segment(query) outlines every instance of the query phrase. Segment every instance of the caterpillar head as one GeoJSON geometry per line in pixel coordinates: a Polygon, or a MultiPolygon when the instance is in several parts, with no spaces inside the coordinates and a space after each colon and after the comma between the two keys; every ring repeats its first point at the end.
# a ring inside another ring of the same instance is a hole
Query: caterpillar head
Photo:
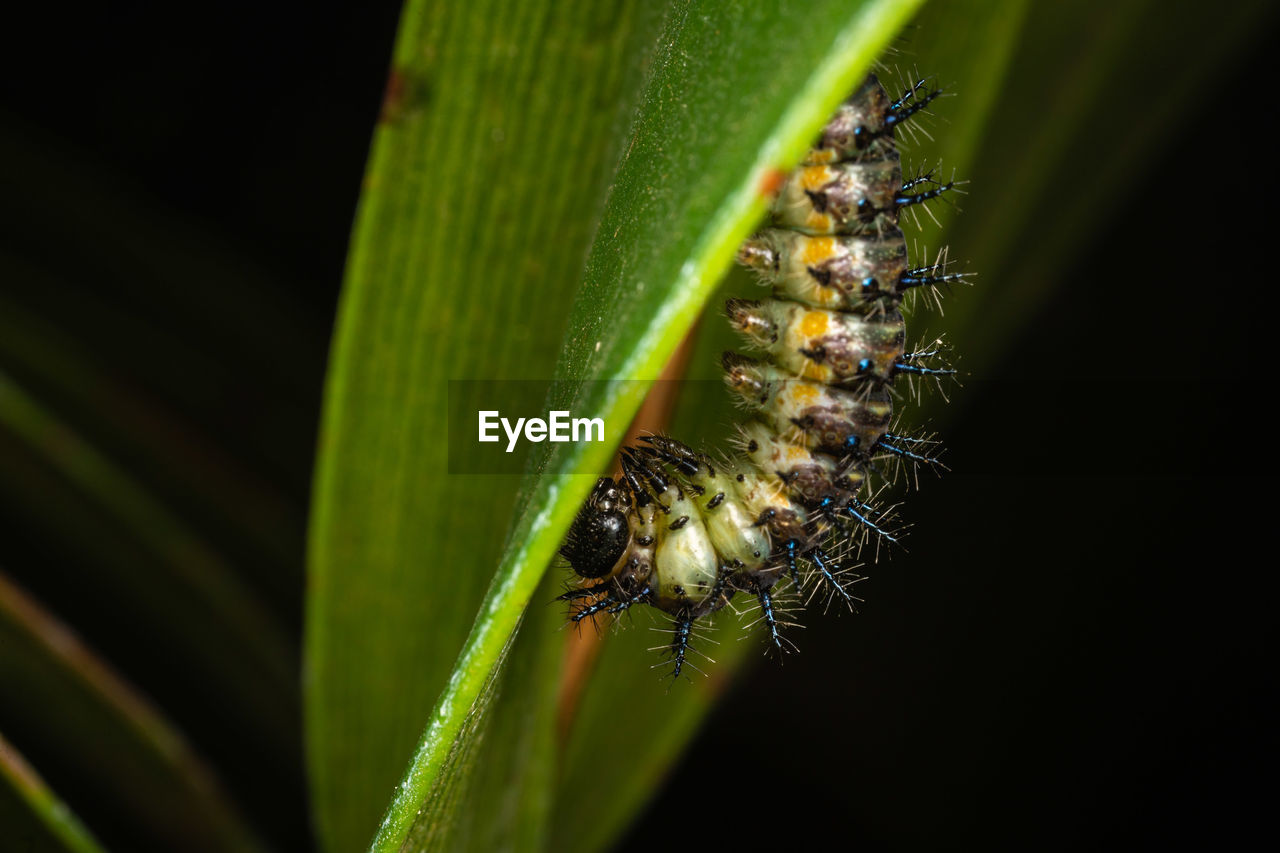
{"type": "Polygon", "coordinates": [[[568,561],[575,574],[586,579],[597,579],[611,575],[617,568],[630,543],[631,535],[626,513],[630,503],[626,494],[613,479],[605,477],[598,480],[590,496],[578,513],[559,552],[568,561]]]}

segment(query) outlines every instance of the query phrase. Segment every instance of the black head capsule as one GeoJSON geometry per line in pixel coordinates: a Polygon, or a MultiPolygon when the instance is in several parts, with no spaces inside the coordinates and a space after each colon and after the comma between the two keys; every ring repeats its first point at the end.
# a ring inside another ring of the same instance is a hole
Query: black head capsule
{"type": "Polygon", "coordinates": [[[626,514],[628,503],[625,494],[612,478],[600,478],[590,496],[578,513],[559,552],[569,563],[574,572],[582,578],[597,579],[612,574],[620,562],[630,542],[631,535],[626,514]]]}

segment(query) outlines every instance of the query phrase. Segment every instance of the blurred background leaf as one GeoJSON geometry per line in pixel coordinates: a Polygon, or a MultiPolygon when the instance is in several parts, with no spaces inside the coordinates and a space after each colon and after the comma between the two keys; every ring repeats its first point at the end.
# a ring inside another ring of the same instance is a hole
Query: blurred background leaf
{"type": "Polygon", "coordinates": [[[175,848],[204,851],[265,850],[228,804],[209,772],[182,737],[156,709],[82,645],[79,639],[0,573],[0,697],[17,727],[26,732],[44,730],[47,740],[32,743],[60,765],[76,767],[121,822],[135,822],[147,828],[154,841],[175,848]]]}
{"type": "Polygon", "coordinates": [[[74,851],[78,853],[95,853],[102,849],[84,827],[8,742],[0,735],[0,825],[4,825],[7,841],[16,848],[38,853],[45,851],[74,851]]]}
{"type": "MultiPolygon", "coordinates": [[[[236,2],[200,14],[135,6],[42,11],[0,63],[0,369],[6,377],[0,440],[0,519],[5,570],[152,706],[269,847],[308,850],[311,820],[326,850],[364,847],[472,623],[512,512],[542,507],[511,478],[442,473],[443,414],[425,411],[440,390],[420,377],[550,376],[578,281],[613,280],[621,255],[583,261],[637,107],[687,111],[667,153],[727,145],[723,172],[750,173],[736,141],[775,121],[795,84],[786,61],[813,49],[825,12],[793,14],[750,51],[726,28],[709,55],[688,49],[716,25],[697,4],[566,7],[545,18],[537,6],[406,7],[390,88],[383,92],[399,4],[267,8],[236,2]],[[435,152],[456,170],[412,171],[367,193],[406,200],[426,235],[422,254],[363,257],[379,284],[431,280],[451,289],[398,293],[417,313],[345,296],[387,334],[339,337],[377,366],[421,326],[410,366],[347,390],[400,432],[381,440],[339,429],[353,455],[331,520],[330,559],[374,556],[332,596],[328,635],[311,625],[308,700],[312,805],[306,806],[297,691],[303,537],[326,345],[370,128],[381,109],[384,158],[435,152]],[[725,75],[642,99],[643,81],[692,74],[711,62],[725,75]],[[735,89],[728,70],[754,63],[758,80],[735,89]],[[234,590],[247,607],[218,607],[215,590],[234,590]]],[[[912,334],[947,332],[971,377],[943,409],[930,398],[920,416],[946,428],[954,473],[914,494],[905,511],[918,523],[909,553],[875,569],[861,617],[809,620],[786,664],[740,667],[760,646],[722,629],[710,677],[667,690],[650,672],[648,615],[595,646],[559,629],[558,570],[533,595],[487,719],[470,718],[466,784],[443,789],[413,839],[422,846],[596,849],[622,838],[638,848],[691,804],[728,818],[681,822],[686,844],[819,843],[834,824],[858,842],[903,847],[1130,835],[1141,842],[1242,837],[1258,813],[1266,615],[1242,531],[1261,527],[1248,448],[1220,434],[1249,389],[1228,365],[1266,365],[1264,311],[1240,311],[1239,246],[1266,245],[1268,216],[1254,210],[1248,166],[1270,151],[1250,124],[1261,109],[1275,15],[1264,5],[1127,2],[1118,4],[932,3],[897,41],[887,79],[919,69],[953,90],[906,157],[971,179],[958,216],[943,205],[918,233],[920,254],[944,243],[979,276],[935,314],[916,312],[912,334]],[[757,786],[773,808],[805,819],[738,820],[757,786]]],[[[109,849],[165,849],[160,817],[112,808],[87,757],[112,739],[80,702],[0,701],[0,729],[109,849]]],[[[652,375],[715,282],[688,287],[678,323],[644,339],[651,290],[627,309],[609,301],[602,335],[585,294],[572,335],[605,372],[644,350],[652,375]]],[[[683,255],[730,187],[686,180],[691,163],[674,159],[620,207],[683,255]]],[[[716,386],[677,410],[674,434],[716,446],[735,415],[716,386]]],[[[31,662],[30,679],[82,696],[90,682],[13,641],[0,660],[31,662]]],[[[690,376],[718,384],[715,354],[738,344],[710,317],[689,357],[690,376]]],[[[3,803],[40,824],[42,806],[5,788],[3,803]]],[[[724,290],[753,296],[756,284],[734,272],[724,290]]],[[[196,833],[208,795],[180,823],[196,833]]],[[[162,804],[125,781],[140,808],[162,804]]],[[[770,12],[729,3],[748,21],[770,12]]]]}

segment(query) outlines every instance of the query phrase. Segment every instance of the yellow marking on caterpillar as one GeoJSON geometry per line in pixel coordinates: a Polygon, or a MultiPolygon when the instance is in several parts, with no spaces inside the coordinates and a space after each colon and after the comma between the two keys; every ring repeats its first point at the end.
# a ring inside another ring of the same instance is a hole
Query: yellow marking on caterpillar
{"type": "Polygon", "coordinates": [[[824,384],[832,378],[833,372],[828,366],[807,361],[803,366],[800,374],[802,378],[817,381],[823,382],[824,384]]]}
{"type": "Polygon", "coordinates": [[[818,389],[810,385],[799,383],[793,383],[790,387],[790,395],[794,404],[801,406],[816,403],[819,397],[819,393],[818,389]]]}
{"type": "Polygon", "coordinates": [[[836,248],[836,240],[831,237],[814,237],[803,241],[803,247],[801,253],[801,261],[807,266],[814,266],[822,263],[834,256],[836,248]]]}
{"type": "Polygon", "coordinates": [[[830,316],[823,312],[812,311],[804,313],[799,325],[799,330],[802,335],[810,338],[819,336],[828,332],[830,325],[830,316]]]}
{"type": "Polygon", "coordinates": [[[829,232],[833,230],[833,226],[832,217],[828,214],[810,211],[807,215],[805,226],[811,230],[818,232],[829,232]]]}
{"type": "Polygon", "coordinates": [[[831,181],[832,177],[831,170],[824,166],[812,166],[801,169],[800,180],[802,188],[807,191],[816,191],[821,189],[831,181]]]}
{"type": "Polygon", "coordinates": [[[883,418],[891,415],[891,404],[884,402],[874,402],[865,404],[869,413],[876,417],[883,418]]]}

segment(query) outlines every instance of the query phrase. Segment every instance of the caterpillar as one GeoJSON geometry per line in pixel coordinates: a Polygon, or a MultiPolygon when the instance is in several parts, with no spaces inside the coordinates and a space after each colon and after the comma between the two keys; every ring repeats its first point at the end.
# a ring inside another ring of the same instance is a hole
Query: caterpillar
{"type": "Polygon", "coordinates": [[[580,582],[560,597],[570,602],[572,623],[622,613],[639,603],[655,607],[672,617],[671,671],[677,678],[685,667],[695,625],[742,593],[755,597],[772,646],[784,651],[783,621],[776,600],[779,583],[787,577],[798,591],[810,584],[852,608],[858,550],[869,541],[896,543],[901,535],[890,510],[874,506],[873,481],[884,461],[940,467],[935,441],[893,429],[893,383],[899,376],[941,378],[955,372],[940,361],[940,346],[908,349],[901,302],[909,292],[959,282],[969,274],[949,271],[944,252],[933,264],[912,267],[898,217],[903,210],[932,200],[956,188],[927,172],[904,181],[894,132],[936,100],[941,90],[921,78],[893,100],[873,73],[837,110],[799,166],[784,179],[770,208],[769,222],[742,245],[736,258],[773,290],[770,299],[729,299],[724,314],[760,358],[726,352],[722,359],[726,386],[751,418],[738,428],[737,458],[714,459],[670,437],[652,435],[621,451],[621,476],[600,478],[571,526],[560,552],[580,582]]]}

